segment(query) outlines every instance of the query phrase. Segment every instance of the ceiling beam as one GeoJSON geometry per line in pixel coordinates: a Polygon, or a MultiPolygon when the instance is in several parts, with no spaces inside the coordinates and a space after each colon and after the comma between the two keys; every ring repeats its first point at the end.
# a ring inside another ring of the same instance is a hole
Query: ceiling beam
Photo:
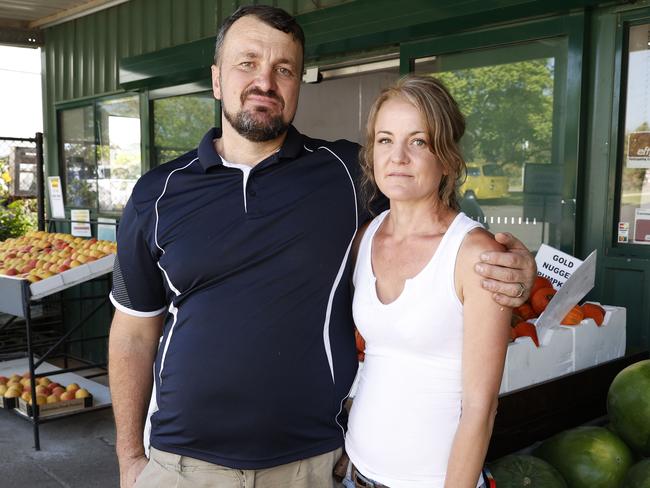
{"type": "Polygon", "coordinates": [[[11,45],[15,46],[36,48],[42,46],[44,43],[43,31],[39,29],[32,29],[8,26],[0,24],[0,44],[11,45]]]}

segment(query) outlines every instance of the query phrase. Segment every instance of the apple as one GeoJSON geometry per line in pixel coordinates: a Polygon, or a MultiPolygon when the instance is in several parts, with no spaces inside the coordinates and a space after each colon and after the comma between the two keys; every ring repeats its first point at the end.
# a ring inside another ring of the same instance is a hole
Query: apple
{"type": "Polygon", "coordinates": [[[38,384],[35,388],[37,394],[44,395],[48,392],[48,388],[46,386],[38,384]]]}
{"type": "Polygon", "coordinates": [[[47,377],[42,377],[38,379],[38,384],[45,386],[49,385],[51,382],[51,380],[47,377]]]}
{"type": "MultiPolygon", "coordinates": [[[[39,405],[45,405],[47,402],[47,397],[43,395],[37,395],[36,400],[36,404],[39,405]]],[[[33,401],[30,401],[30,405],[33,405],[33,401]]]]}
{"type": "Polygon", "coordinates": [[[51,393],[56,395],[60,397],[66,390],[62,387],[61,386],[57,386],[51,390],[51,393]]]}
{"type": "Polygon", "coordinates": [[[76,399],[87,398],[91,396],[89,392],[89,391],[84,388],[79,388],[75,393],[75,397],[76,399]]]}
{"type": "Polygon", "coordinates": [[[5,385],[6,385],[6,384],[8,380],[8,378],[4,376],[0,376],[0,384],[5,385]]]}
{"type": "Polygon", "coordinates": [[[21,392],[18,388],[14,387],[9,387],[3,396],[6,398],[15,398],[20,397],[21,393],[21,392]]]}
{"type": "Polygon", "coordinates": [[[3,396],[6,392],[8,389],[9,388],[5,385],[7,384],[0,384],[0,396],[3,396]]]}
{"type": "Polygon", "coordinates": [[[48,404],[51,403],[57,403],[61,400],[59,400],[59,396],[55,394],[52,394],[46,397],[46,401],[48,404]]]}
{"type": "Polygon", "coordinates": [[[73,391],[64,391],[60,396],[60,400],[63,401],[71,400],[75,398],[75,392],[73,391]]]}
{"type": "Polygon", "coordinates": [[[25,391],[21,394],[20,398],[25,401],[29,403],[31,402],[31,394],[29,391],[25,391]]]}
{"type": "Polygon", "coordinates": [[[66,387],[66,391],[70,392],[74,392],[80,389],[79,385],[76,383],[71,383],[66,387]]]}
{"type": "Polygon", "coordinates": [[[5,274],[8,276],[14,276],[18,274],[18,270],[15,268],[11,268],[7,270],[5,274]]]}

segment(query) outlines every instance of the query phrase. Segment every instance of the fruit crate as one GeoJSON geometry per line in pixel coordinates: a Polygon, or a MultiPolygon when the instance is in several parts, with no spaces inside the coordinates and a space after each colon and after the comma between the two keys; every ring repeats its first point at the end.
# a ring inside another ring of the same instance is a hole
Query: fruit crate
{"type": "MultiPolygon", "coordinates": [[[[93,398],[91,394],[89,397],[56,402],[57,403],[49,403],[41,405],[36,405],[36,411],[38,416],[42,418],[55,417],[53,416],[65,415],[89,408],[93,407],[93,398]]],[[[35,408],[20,397],[15,407],[18,412],[25,416],[33,417],[33,409],[35,408]]]]}
{"type": "Polygon", "coordinates": [[[6,409],[9,410],[15,408],[16,404],[16,398],[10,398],[0,397],[0,408],[6,409]]]}

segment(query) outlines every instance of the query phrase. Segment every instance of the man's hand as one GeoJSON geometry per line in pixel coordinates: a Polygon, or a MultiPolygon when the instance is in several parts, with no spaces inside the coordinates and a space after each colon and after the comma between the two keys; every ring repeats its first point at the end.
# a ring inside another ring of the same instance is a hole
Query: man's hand
{"type": "Polygon", "coordinates": [[[138,477],[144,469],[148,462],[148,459],[143,455],[133,458],[119,460],[120,472],[120,488],[132,488],[134,485],[138,477]]]}
{"type": "Polygon", "coordinates": [[[522,305],[528,298],[537,273],[536,263],[530,251],[517,239],[509,233],[496,233],[495,240],[505,246],[508,251],[502,252],[486,252],[481,255],[481,262],[475,265],[475,271],[485,278],[482,282],[483,288],[493,292],[493,299],[499,304],[513,308],[522,305]]]}

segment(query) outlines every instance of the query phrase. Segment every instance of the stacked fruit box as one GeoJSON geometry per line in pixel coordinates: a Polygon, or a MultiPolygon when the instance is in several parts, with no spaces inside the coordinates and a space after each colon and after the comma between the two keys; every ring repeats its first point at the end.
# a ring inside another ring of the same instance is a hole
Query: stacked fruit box
{"type": "Polygon", "coordinates": [[[0,391],[6,408],[15,408],[24,415],[33,416],[33,409],[37,407],[39,416],[43,417],[71,412],[93,406],[93,396],[88,390],[73,382],[67,385],[62,385],[46,376],[35,378],[36,401],[32,400],[31,381],[29,371],[20,375],[15,373],[8,376],[0,376],[0,391]]]}

